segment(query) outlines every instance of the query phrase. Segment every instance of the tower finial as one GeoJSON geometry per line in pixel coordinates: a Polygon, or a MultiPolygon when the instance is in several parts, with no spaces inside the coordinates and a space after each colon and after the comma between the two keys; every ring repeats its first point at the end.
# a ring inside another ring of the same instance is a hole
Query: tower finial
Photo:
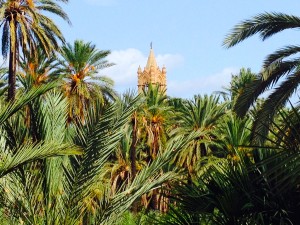
{"type": "Polygon", "coordinates": [[[150,43],[150,49],[152,49],[152,40],[150,43]]]}

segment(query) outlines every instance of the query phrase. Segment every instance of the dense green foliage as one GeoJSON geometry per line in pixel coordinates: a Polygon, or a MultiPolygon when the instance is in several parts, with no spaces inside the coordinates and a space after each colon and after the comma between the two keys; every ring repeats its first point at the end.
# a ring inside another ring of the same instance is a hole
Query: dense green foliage
{"type": "MultiPolygon", "coordinates": [[[[241,69],[240,73],[232,75],[232,79],[226,90],[214,95],[195,95],[193,99],[174,99],[159,91],[159,87],[150,85],[141,95],[130,92],[119,94],[113,89],[113,81],[98,74],[105,67],[114,66],[105,59],[111,52],[107,50],[99,50],[91,43],[77,40],[72,44],[65,44],[62,34],[52,21],[40,12],[47,11],[68,19],[57,1],[9,0],[0,2],[0,17],[3,30],[2,47],[4,56],[10,51],[9,70],[1,68],[0,98],[0,224],[71,225],[116,224],[121,225],[147,224],[252,225],[298,224],[300,208],[300,153],[300,106],[284,105],[298,85],[298,58],[289,58],[300,50],[298,46],[288,46],[267,57],[261,74],[253,74],[250,69],[241,69]],[[265,100],[257,98],[268,88],[272,86],[283,74],[288,76],[265,100]]],[[[229,48],[255,33],[261,33],[263,40],[284,29],[299,27],[300,18],[281,14],[265,13],[238,24],[224,42],[229,48]]]]}

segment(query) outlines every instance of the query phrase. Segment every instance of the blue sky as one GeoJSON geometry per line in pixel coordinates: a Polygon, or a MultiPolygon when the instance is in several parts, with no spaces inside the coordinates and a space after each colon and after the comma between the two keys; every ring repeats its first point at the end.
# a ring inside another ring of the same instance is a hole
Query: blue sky
{"type": "Polygon", "coordinates": [[[101,71],[100,74],[108,76],[115,80],[115,87],[119,92],[136,88],[138,66],[144,67],[149,53],[150,42],[153,42],[153,48],[159,65],[167,67],[168,95],[189,98],[196,94],[212,93],[229,84],[232,73],[237,73],[241,67],[251,68],[253,72],[259,72],[263,60],[266,55],[285,45],[299,43],[300,33],[296,31],[283,32],[262,43],[257,35],[231,49],[222,48],[222,42],[225,36],[233,26],[242,20],[247,19],[259,13],[268,12],[282,12],[290,14],[299,15],[299,1],[295,0],[205,0],[90,0],[70,0],[68,4],[63,6],[70,18],[72,23],[71,27],[64,22],[57,20],[68,42],[73,42],[76,38],[95,43],[98,49],[113,51],[107,60],[116,63],[114,67],[101,71]]]}

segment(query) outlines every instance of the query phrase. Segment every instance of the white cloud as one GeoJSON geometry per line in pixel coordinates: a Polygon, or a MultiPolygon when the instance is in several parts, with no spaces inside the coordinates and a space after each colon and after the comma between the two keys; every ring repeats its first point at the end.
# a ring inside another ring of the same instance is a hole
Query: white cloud
{"type": "Polygon", "coordinates": [[[161,66],[165,65],[167,70],[172,70],[172,69],[177,67],[183,65],[184,59],[180,54],[165,54],[163,55],[158,55],[156,58],[158,65],[161,66]]]}
{"type": "Polygon", "coordinates": [[[228,86],[230,81],[231,81],[231,75],[234,74],[238,73],[239,69],[235,68],[224,68],[223,70],[215,74],[204,76],[202,75],[196,78],[192,79],[188,79],[183,81],[181,80],[169,80],[168,83],[168,93],[170,96],[183,97],[191,97],[195,94],[210,94],[216,91],[222,91],[222,87],[228,86]]]}
{"type": "MultiPolygon", "coordinates": [[[[116,64],[115,66],[105,69],[100,72],[101,75],[105,75],[111,78],[115,81],[115,86],[117,90],[121,92],[127,89],[135,89],[137,84],[137,72],[139,65],[143,69],[147,62],[148,55],[144,55],[140,50],[132,48],[124,50],[118,50],[112,51],[110,55],[107,58],[108,61],[116,64]]],[[[157,55],[156,58],[158,66],[163,67],[161,66],[165,65],[168,71],[169,71],[183,64],[184,58],[179,54],[165,54],[161,55],[157,55]]]]}
{"type": "MultiPolygon", "coordinates": [[[[137,72],[139,65],[143,69],[147,62],[148,55],[143,54],[140,50],[132,48],[124,50],[114,50],[107,58],[108,61],[116,64],[115,66],[105,69],[100,72],[101,75],[105,75],[111,78],[115,81],[115,89],[121,93],[128,89],[136,89],[137,81],[137,72]]],[[[172,96],[189,98],[196,94],[210,94],[216,91],[221,91],[223,86],[228,86],[231,79],[231,75],[239,72],[238,68],[229,67],[223,69],[223,70],[214,74],[206,75],[201,74],[197,77],[192,78],[187,76],[184,77],[185,80],[177,79],[173,76],[167,76],[168,88],[168,95],[172,96]]],[[[156,55],[157,64],[161,67],[165,64],[168,74],[176,74],[176,68],[183,66],[184,62],[183,56],[179,54],[162,54],[156,55]]]]}

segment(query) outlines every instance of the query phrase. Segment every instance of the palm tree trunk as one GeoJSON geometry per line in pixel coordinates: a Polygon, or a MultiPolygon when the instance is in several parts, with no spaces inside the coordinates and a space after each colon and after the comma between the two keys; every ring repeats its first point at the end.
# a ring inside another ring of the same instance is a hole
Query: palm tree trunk
{"type": "Polygon", "coordinates": [[[132,134],[132,142],[130,148],[130,152],[131,170],[131,182],[133,181],[135,177],[137,172],[136,167],[136,154],[137,136],[137,116],[135,111],[132,120],[132,125],[133,129],[132,134]]]}
{"type": "Polygon", "coordinates": [[[8,87],[8,101],[13,101],[15,100],[16,90],[16,72],[17,54],[17,36],[16,23],[15,26],[14,34],[10,34],[15,36],[14,37],[13,39],[11,36],[10,40],[9,67],[8,87]]]}
{"type": "MultiPolygon", "coordinates": [[[[135,179],[137,171],[136,166],[136,154],[137,136],[137,114],[138,113],[134,112],[131,123],[132,125],[133,130],[132,133],[132,142],[130,148],[130,152],[131,170],[131,175],[130,179],[132,183],[134,179],[135,179]]],[[[132,206],[132,209],[133,213],[137,213],[138,209],[138,202],[134,202],[132,206]]]]}
{"type": "Polygon", "coordinates": [[[204,143],[200,143],[201,157],[203,157],[207,156],[207,151],[206,147],[204,143]]]}
{"type": "Polygon", "coordinates": [[[36,142],[40,140],[39,134],[37,126],[37,121],[34,109],[32,104],[34,103],[30,103],[29,105],[30,115],[29,114],[30,118],[30,128],[33,142],[36,142]]]}
{"type": "Polygon", "coordinates": [[[153,126],[153,131],[152,129],[153,136],[152,151],[152,159],[155,159],[157,155],[159,147],[158,139],[159,137],[159,132],[157,132],[157,126],[159,125],[155,124],[153,126]]]}

